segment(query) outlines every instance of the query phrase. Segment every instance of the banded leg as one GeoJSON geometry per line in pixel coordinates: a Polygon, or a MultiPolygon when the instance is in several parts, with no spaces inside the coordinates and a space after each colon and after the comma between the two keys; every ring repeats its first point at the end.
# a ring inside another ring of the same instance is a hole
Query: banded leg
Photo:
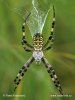
{"type": "Polygon", "coordinates": [[[53,47],[54,39],[54,35],[51,40],[51,43],[49,47],[48,45],[48,47],[43,50],[45,51],[51,49],[53,47]]]}
{"type": "Polygon", "coordinates": [[[29,52],[33,51],[32,50],[26,47],[24,42],[23,41],[21,42],[23,47],[25,51],[29,52]]]}
{"type": "Polygon", "coordinates": [[[32,46],[26,41],[25,34],[25,28],[26,22],[31,13],[30,12],[24,21],[23,26],[22,24],[22,29],[23,35],[22,40],[21,44],[22,42],[23,48],[27,51],[32,51],[30,50],[26,50],[26,49],[25,45],[31,48],[32,50],[33,46],[32,46]]]}
{"type": "MultiPolygon", "coordinates": [[[[45,47],[51,42],[49,41],[53,42],[54,41],[54,37],[53,33],[55,24],[55,10],[53,5],[53,20],[52,24],[51,33],[46,43],[43,47],[44,50],[48,49],[51,49],[52,46],[50,46],[47,48],[45,47]],[[45,49],[45,48],[46,48],[47,49],[45,49]]],[[[52,43],[50,44],[52,45],[52,43]]]]}
{"type": "Polygon", "coordinates": [[[15,90],[19,84],[24,75],[25,71],[26,72],[30,65],[34,60],[34,58],[32,57],[25,63],[27,64],[24,64],[22,68],[21,68],[14,81],[15,87],[14,92],[15,90]]]}
{"type": "Polygon", "coordinates": [[[42,61],[45,65],[45,66],[47,69],[47,71],[52,79],[52,80],[54,83],[57,89],[59,90],[60,94],[62,94],[63,95],[61,86],[59,82],[58,78],[54,70],[51,65],[50,65],[45,57],[44,58],[43,56],[42,61]]]}

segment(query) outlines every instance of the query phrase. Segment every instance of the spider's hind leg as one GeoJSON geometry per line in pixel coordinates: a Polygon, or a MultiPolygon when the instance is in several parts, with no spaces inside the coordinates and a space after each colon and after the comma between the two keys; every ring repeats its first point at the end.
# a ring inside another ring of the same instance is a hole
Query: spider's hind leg
{"type": "Polygon", "coordinates": [[[26,22],[31,13],[30,12],[24,21],[23,26],[22,24],[22,29],[23,35],[22,40],[21,44],[22,42],[23,47],[25,50],[26,51],[32,51],[33,47],[33,46],[30,45],[26,40],[25,32],[25,28],[26,22]],[[26,47],[27,46],[31,49],[26,49],[26,47]],[[25,45],[26,45],[26,46],[25,47],[25,45]]]}
{"type": "Polygon", "coordinates": [[[55,9],[53,5],[53,20],[52,24],[51,31],[50,35],[46,43],[43,47],[43,50],[48,50],[52,48],[54,40],[54,33],[53,35],[54,31],[55,21],[55,9]],[[51,40],[51,45],[47,47],[47,46],[50,42],[51,40]]]}

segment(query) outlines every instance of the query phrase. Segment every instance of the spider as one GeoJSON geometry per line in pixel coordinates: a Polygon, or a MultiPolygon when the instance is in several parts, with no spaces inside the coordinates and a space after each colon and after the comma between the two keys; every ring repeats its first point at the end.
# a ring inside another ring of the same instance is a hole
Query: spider
{"type": "Polygon", "coordinates": [[[38,62],[42,61],[46,68],[47,68],[47,72],[48,72],[51,78],[54,83],[54,84],[59,91],[62,96],[63,94],[62,89],[57,76],[53,68],[49,63],[45,57],[43,53],[43,51],[45,51],[51,49],[52,45],[53,45],[54,37],[53,33],[55,22],[55,10],[53,5],[53,19],[51,31],[50,35],[46,43],[44,45],[43,42],[43,38],[42,34],[38,33],[36,33],[33,37],[33,46],[29,44],[26,40],[25,35],[25,28],[26,22],[31,13],[30,12],[24,21],[23,25],[22,26],[23,37],[22,38],[22,44],[25,51],[29,52],[33,51],[33,53],[31,57],[29,59],[23,66],[20,70],[16,77],[14,81],[15,87],[14,91],[15,91],[20,82],[23,77],[25,73],[26,71],[27,73],[27,70],[32,62],[35,60],[37,62],[38,62]],[[50,43],[51,40],[51,43],[49,47],[48,44],[50,43]],[[30,48],[27,48],[28,47],[30,48]]]}

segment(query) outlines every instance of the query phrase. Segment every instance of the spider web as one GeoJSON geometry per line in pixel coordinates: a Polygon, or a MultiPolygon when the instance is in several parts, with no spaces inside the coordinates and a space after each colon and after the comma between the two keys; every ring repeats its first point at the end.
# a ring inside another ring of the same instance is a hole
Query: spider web
{"type": "Polygon", "coordinates": [[[43,28],[47,17],[50,10],[50,8],[48,11],[44,12],[40,10],[38,6],[38,2],[36,0],[32,0],[32,7],[31,14],[27,22],[27,24],[31,33],[31,34],[33,38],[33,35],[38,33],[42,34],[43,28]]]}
{"type": "Polygon", "coordinates": [[[5,5],[10,11],[15,13],[19,15],[21,19],[25,20],[26,16],[31,12],[31,13],[28,19],[27,20],[27,25],[30,31],[32,38],[35,34],[40,33],[41,35],[46,21],[46,20],[52,9],[51,7],[49,10],[45,11],[41,11],[39,8],[39,6],[37,0],[32,0],[32,9],[31,10],[27,9],[27,11],[24,7],[23,9],[23,6],[16,7],[12,7],[10,8],[9,2],[6,0],[7,1],[2,0],[2,1],[5,5]]]}

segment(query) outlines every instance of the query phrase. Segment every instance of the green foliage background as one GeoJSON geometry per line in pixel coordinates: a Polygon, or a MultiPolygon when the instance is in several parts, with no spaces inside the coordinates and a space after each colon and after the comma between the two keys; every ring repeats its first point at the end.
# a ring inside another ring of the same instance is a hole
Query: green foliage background
{"type": "MultiPolygon", "coordinates": [[[[75,0],[69,0],[71,1],[65,0],[38,0],[39,6],[40,9],[44,11],[50,8],[51,5],[54,4],[56,12],[56,23],[54,32],[55,34],[55,40],[53,49],[49,51],[45,52],[45,55],[48,60],[55,70],[58,76],[63,89],[64,94],[69,94],[73,96],[71,97],[52,97],[49,95],[55,94],[59,94],[59,93],[56,89],[47,72],[46,69],[42,63],[38,67],[35,62],[32,64],[28,71],[25,75],[15,94],[21,94],[26,96],[24,97],[11,97],[3,96],[7,94],[12,94],[13,86],[13,81],[19,70],[22,66],[29,58],[32,54],[33,53],[28,53],[24,51],[22,47],[20,41],[21,43],[22,33],[21,28],[23,21],[22,16],[18,16],[20,15],[17,13],[15,13],[15,9],[13,8],[18,8],[18,9],[30,11],[30,10],[32,6],[31,0],[9,0],[3,1],[5,0],[0,0],[0,100],[75,100],[75,55],[75,0]]],[[[45,40],[46,41],[49,35],[49,26],[47,27],[48,22],[49,24],[49,20],[47,20],[43,33],[45,40]]],[[[27,39],[30,43],[31,41],[31,36],[28,29],[26,30],[27,34],[27,39]]]]}

